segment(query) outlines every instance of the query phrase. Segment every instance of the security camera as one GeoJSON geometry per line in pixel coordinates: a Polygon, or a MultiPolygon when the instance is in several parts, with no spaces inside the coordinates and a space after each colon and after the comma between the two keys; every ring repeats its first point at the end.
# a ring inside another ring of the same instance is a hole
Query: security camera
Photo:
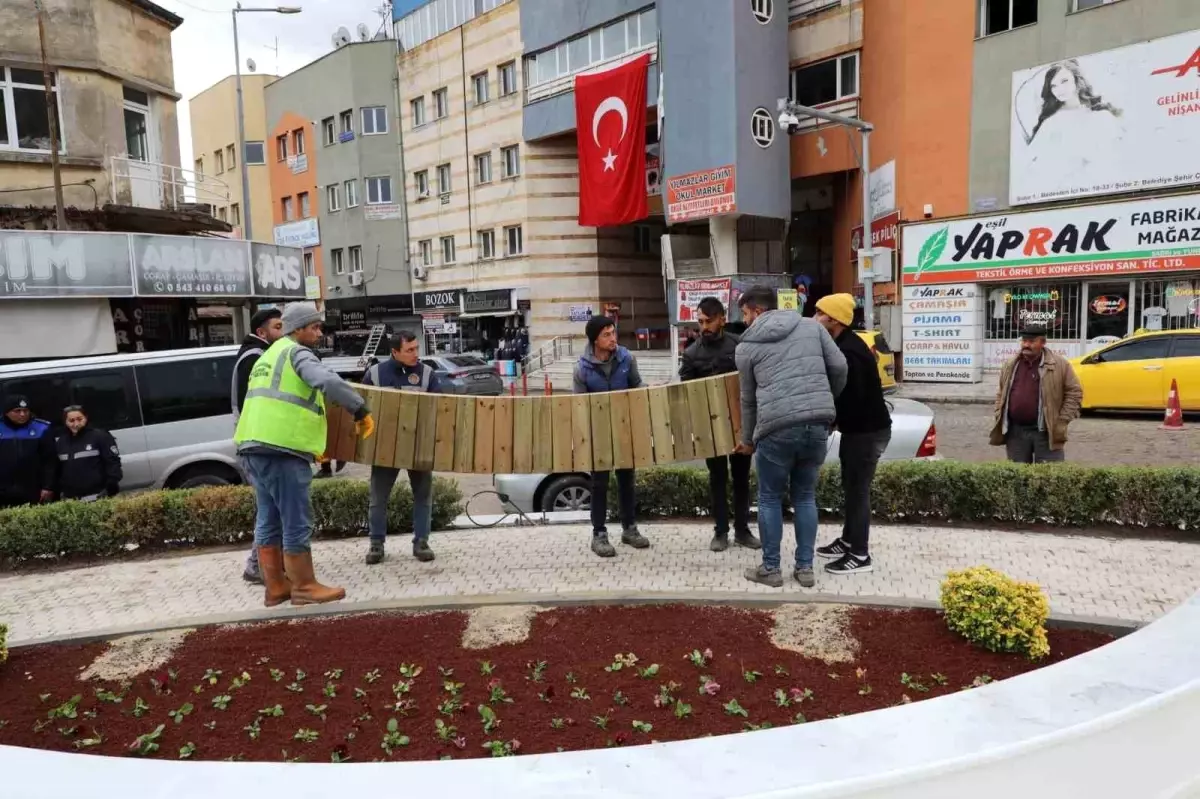
{"type": "Polygon", "coordinates": [[[794,135],[799,130],[800,122],[799,118],[795,115],[785,111],[780,113],[778,120],[779,127],[784,130],[790,135],[794,135]]]}

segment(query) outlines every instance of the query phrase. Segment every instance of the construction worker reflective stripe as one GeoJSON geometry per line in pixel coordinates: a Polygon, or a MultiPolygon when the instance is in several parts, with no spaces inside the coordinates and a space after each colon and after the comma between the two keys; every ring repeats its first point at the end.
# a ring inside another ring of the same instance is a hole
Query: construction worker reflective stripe
{"type": "Polygon", "coordinates": [[[247,393],[234,438],[235,443],[252,442],[292,451],[319,455],[324,451],[326,442],[326,420],[323,395],[301,379],[292,366],[291,356],[297,343],[286,336],[271,345],[253,366],[249,377],[247,393]]]}
{"type": "Polygon", "coordinates": [[[285,369],[290,369],[290,357],[277,359],[272,371],[271,382],[268,387],[249,389],[246,395],[247,401],[253,397],[265,397],[297,405],[319,415],[324,415],[324,408],[322,403],[318,402],[319,391],[312,388],[307,398],[308,399],[279,390],[284,376],[285,369]]]}

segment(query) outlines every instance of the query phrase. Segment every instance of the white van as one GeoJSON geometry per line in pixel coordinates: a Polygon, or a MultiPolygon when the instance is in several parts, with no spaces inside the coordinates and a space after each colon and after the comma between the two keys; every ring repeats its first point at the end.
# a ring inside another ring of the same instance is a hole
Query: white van
{"type": "Polygon", "coordinates": [[[238,349],[235,345],[148,353],[124,354],[16,364],[0,366],[0,397],[18,393],[27,396],[36,416],[61,426],[63,407],[74,404],[83,405],[92,426],[112,432],[120,448],[124,476],[122,490],[145,488],[184,488],[242,483],[244,478],[232,439],[235,424],[231,409],[232,370],[238,349]]]}

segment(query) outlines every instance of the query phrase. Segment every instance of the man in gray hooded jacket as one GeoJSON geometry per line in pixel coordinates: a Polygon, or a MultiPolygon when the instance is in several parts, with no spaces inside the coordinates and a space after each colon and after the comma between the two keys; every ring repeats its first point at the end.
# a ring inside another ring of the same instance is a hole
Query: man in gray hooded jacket
{"type": "Polygon", "coordinates": [[[755,453],[759,479],[758,520],[763,556],[761,566],[745,571],[747,580],[781,588],[780,548],[782,536],[782,498],[790,480],[797,548],[794,577],[804,588],[815,585],[813,563],[817,524],[815,493],[819,470],[825,459],[829,432],[836,418],[835,398],[845,386],[848,372],[846,360],[823,326],[793,311],[777,311],[777,296],[774,288],[755,286],[743,294],[738,302],[748,326],[735,355],[739,373],[742,413],[742,440],[735,451],[744,454],[755,453]]]}

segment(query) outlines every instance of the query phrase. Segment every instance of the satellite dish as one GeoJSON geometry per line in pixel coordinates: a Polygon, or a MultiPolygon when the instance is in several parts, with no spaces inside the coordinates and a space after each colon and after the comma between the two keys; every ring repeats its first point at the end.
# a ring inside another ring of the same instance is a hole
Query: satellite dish
{"type": "Polygon", "coordinates": [[[256,71],[256,62],[251,58],[247,58],[246,64],[248,71],[252,73],[256,71]]]}
{"type": "Polygon", "coordinates": [[[368,27],[365,23],[359,23],[356,30],[360,40],[364,42],[369,41],[371,37],[370,31],[368,27]]]}
{"type": "Polygon", "coordinates": [[[349,31],[346,27],[342,26],[333,34],[332,41],[334,47],[339,48],[349,44],[351,40],[349,31]]]}

